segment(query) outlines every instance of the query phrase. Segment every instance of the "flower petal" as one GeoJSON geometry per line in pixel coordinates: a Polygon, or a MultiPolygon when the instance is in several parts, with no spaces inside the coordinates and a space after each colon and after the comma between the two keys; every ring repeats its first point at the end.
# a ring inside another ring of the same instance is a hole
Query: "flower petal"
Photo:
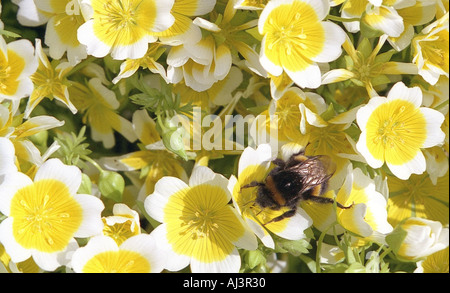
{"type": "Polygon", "coordinates": [[[79,238],[89,237],[100,234],[104,226],[103,222],[101,219],[101,213],[105,207],[102,201],[98,198],[92,195],[84,194],[77,194],[73,197],[81,207],[83,214],[82,221],[80,226],[77,231],[74,235],[74,237],[81,237],[79,238]]]}
{"type": "Polygon", "coordinates": [[[333,61],[337,59],[341,55],[342,51],[341,45],[345,42],[346,35],[342,28],[335,24],[331,22],[326,21],[321,23],[323,27],[325,34],[325,41],[323,45],[322,52],[318,55],[310,58],[316,62],[323,63],[333,61]]]}
{"type": "Polygon", "coordinates": [[[167,176],[160,179],[155,185],[154,192],[146,198],[144,203],[145,209],[150,216],[159,222],[163,222],[164,216],[164,212],[163,210],[168,201],[169,197],[179,191],[188,187],[186,183],[175,177],[171,177],[167,176]]]}
{"type": "Polygon", "coordinates": [[[207,263],[199,261],[193,258],[190,265],[192,273],[238,273],[241,265],[241,259],[239,253],[235,247],[229,255],[228,254],[224,260],[207,263]]]}
{"type": "Polygon", "coordinates": [[[64,183],[68,187],[70,194],[75,195],[81,183],[81,172],[79,168],[75,166],[71,166],[63,164],[59,159],[49,159],[39,168],[34,178],[34,182],[35,181],[46,179],[50,179],[57,180],[64,183]]]}
{"type": "Polygon", "coordinates": [[[12,198],[13,198],[18,190],[24,187],[33,183],[33,182],[29,177],[22,173],[18,172],[8,173],[3,175],[3,177],[0,177],[0,195],[1,193],[0,202],[0,212],[6,216],[10,215],[10,207],[12,198]]]}
{"type": "Polygon", "coordinates": [[[288,75],[299,87],[304,88],[309,88],[313,89],[318,88],[321,84],[321,72],[319,66],[315,63],[313,63],[308,66],[303,68],[299,71],[292,71],[284,67],[285,71],[288,75]]]}
{"type": "Polygon", "coordinates": [[[427,135],[426,139],[423,144],[422,148],[427,148],[442,144],[446,137],[444,132],[442,131],[441,126],[445,119],[444,115],[438,111],[428,108],[422,107],[419,109],[425,118],[427,122],[426,131],[427,131],[427,135]]]}
{"type": "Polygon", "coordinates": [[[31,257],[31,250],[25,248],[18,244],[13,235],[13,218],[7,218],[0,223],[0,242],[5,248],[6,252],[11,258],[14,263],[18,263],[26,260],[31,257]]]}
{"type": "Polygon", "coordinates": [[[191,261],[190,257],[184,255],[180,255],[174,252],[167,240],[166,233],[167,235],[166,224],[163,223],[157,227],[152,231],[150,235],[152,235],[157,243],[157,247],[163,250],[163,252],[166,256],[166,261],[165,268],[170,271],[178,271],[188,266],[191,261]]]}
{"type": "MultiPolygon", "coordinates": [[[[415,156],[410,160],[400,165],[395,165],[391,163],[387,158],[386,163],[392,173],[397,177],[403,180],[408,180],[411,174],[422,174],[426,169],[426,161],[422,151],[419,150],[415,156]]],[[[400,150],[396,152],[391,152],[391,156],[398,158],[402,158],[404,156],[400,150]]]]}

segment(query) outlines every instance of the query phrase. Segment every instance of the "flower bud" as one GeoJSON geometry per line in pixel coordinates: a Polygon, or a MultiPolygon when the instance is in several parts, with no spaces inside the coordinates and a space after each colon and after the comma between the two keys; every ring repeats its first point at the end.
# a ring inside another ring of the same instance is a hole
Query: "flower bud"
{"type": "Polygon", "coordinates": [[[101,171],[99,178],[98,187],[100,191],[104,197],[109,198],[117,202],[121,202],[124,189],[125,185],[125,182],[122,176],[118,173],[110,171],[101,171]]]}
{"type": "Polygon", "coordinates": [[[183,137],[187,134],[186,133],[182,126],[180,127],[175,126],[173,121],[166,119],[165,124],[166,128],[162,130],[162,140],[165,147],[169,150],[178,155],[187,161],[187,155],[185,149],[183,137]]]}
{"type": "Polygon", "coordinates": [[[433,221],[421,218],[414,217],[410,217],[401,222],[386,238],[386,241],[400,259],[408,261],[415,261],[432,254],[449,246],[449,228],[443,228],[441,223],[437,221],[433,221]]]}

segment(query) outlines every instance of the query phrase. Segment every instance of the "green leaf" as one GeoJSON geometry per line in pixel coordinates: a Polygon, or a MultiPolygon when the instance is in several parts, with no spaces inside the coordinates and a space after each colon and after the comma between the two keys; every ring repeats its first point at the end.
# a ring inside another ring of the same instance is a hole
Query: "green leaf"
{"type": "Polygon", "coordinates": [[[290,240],[282,239],[280,238],[276,243],[275,251],[284,253],[287,252],[295,256],[299,256],[301,254],[307,254],[312,247],[309,242],[305,239],[295,240],[290,240]]]}
{"type": "Polygon", "coordinates": [[[343,263],[337,263],[339,264],[331,265],[324,265],[325,269],[323,272],[326,273],[345,273],[346,271],[349,267],[347,264],[343,263]]]}
{"type": "Polygon", "coordinates": [[[327,121],[336,116],[336,112],[333,103],[330,103],[328,107],[327,106],[327,110],[323,112],[320,116],[326,121],[327,121]]]}
{"type": "Polygon", "coordinates": [[[60,146],[57,153],[64,161],[67,165],[78,165],[78,167],[84,167],[84,163],[80,161],[80,157],[87,156],[93,152],[88,149],[89,144],[84,142],[86,140],[85,133],[86,128],[87,127],[83,126],[78,134],[71,132],[70,134],[65,132],[61,133],[57,133],[57,137],[55,137],[55,141],[57,141],[60,146]]]}
{"type": "Polygon", "coordinates": [[[407,235],[407,231],[403,230],[399,224],[391,233],[387,235],[385,239],[390,248],[395,252],[398,252],[403,242],[407,235]]]}
{"type": "Polygon", "coordinates": [[[362,53],[365,58],[368,58],[372,52],[373,50],[372,46],[370,42],[367,38],[363,38],[361,42],[359,44],[357,48],[358,51],[362,53]]]}
{"type": "Polygon", "coordinates": [[[396,52],[395,50],[389,50],[389,51],[379,54],[375,57],[375,63],[385,63],[390,61],[392,57],[396,52]]]}
{"type": "Polygon", "coordinates": [[[246,255],[246,262],[249,267],[249,268],[253,269],[259,265],[267,263],[266,262],[266,257],[262,251],[258,250],[254,250],[252,251],[248,251],[248,253],[246,255]]]}
{"type": "Polygon", "coordinates": [[[312,273],[316,273],[316,262],[311,258],[303,254],[302,253],[299,257],[307,266],[312,273]]]}
{"type": "Polygon", "coordinates": [[[116,202],[121,202],[124,189],[125,185],[125,182],[123,178],[119,173],[110,171],[104,171],[104,170],[100,173],[98,186],[99,190],[104,197],[114,200],[116,202]]]}

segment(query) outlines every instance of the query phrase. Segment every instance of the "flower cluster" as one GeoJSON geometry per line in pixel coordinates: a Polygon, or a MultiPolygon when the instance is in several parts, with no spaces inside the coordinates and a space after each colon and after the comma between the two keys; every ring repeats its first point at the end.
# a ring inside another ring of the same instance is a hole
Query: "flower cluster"
{"type": "Polygon", "coordinates": [[[449,0],[382,1],[368,0],[14,0],[0,3],[0,272],[120,272],[133,273],[154,272],[449,272],[449,0]],[[321,161],[319,177],[309,165],[321,161]],[[287,173],[278,183],[273,175],[281,170],[287,173]],[[293,182],[286,171],[298,173],[293,182]]]}

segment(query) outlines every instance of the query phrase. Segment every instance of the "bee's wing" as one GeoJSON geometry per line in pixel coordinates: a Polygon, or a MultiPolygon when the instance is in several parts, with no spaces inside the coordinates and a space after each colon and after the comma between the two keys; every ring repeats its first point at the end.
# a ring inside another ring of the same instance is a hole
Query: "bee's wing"
{"type": "Polygon", "coordinates": [[[302,176],[302,181],[303,185],[302,192],[304,192],[327,181],[334,173],[336,166],[334,162],[327,156],[312,156],[301,162],[298,162],[298,164],[290,167],[291,170],[296,172],[302,176]]]}

